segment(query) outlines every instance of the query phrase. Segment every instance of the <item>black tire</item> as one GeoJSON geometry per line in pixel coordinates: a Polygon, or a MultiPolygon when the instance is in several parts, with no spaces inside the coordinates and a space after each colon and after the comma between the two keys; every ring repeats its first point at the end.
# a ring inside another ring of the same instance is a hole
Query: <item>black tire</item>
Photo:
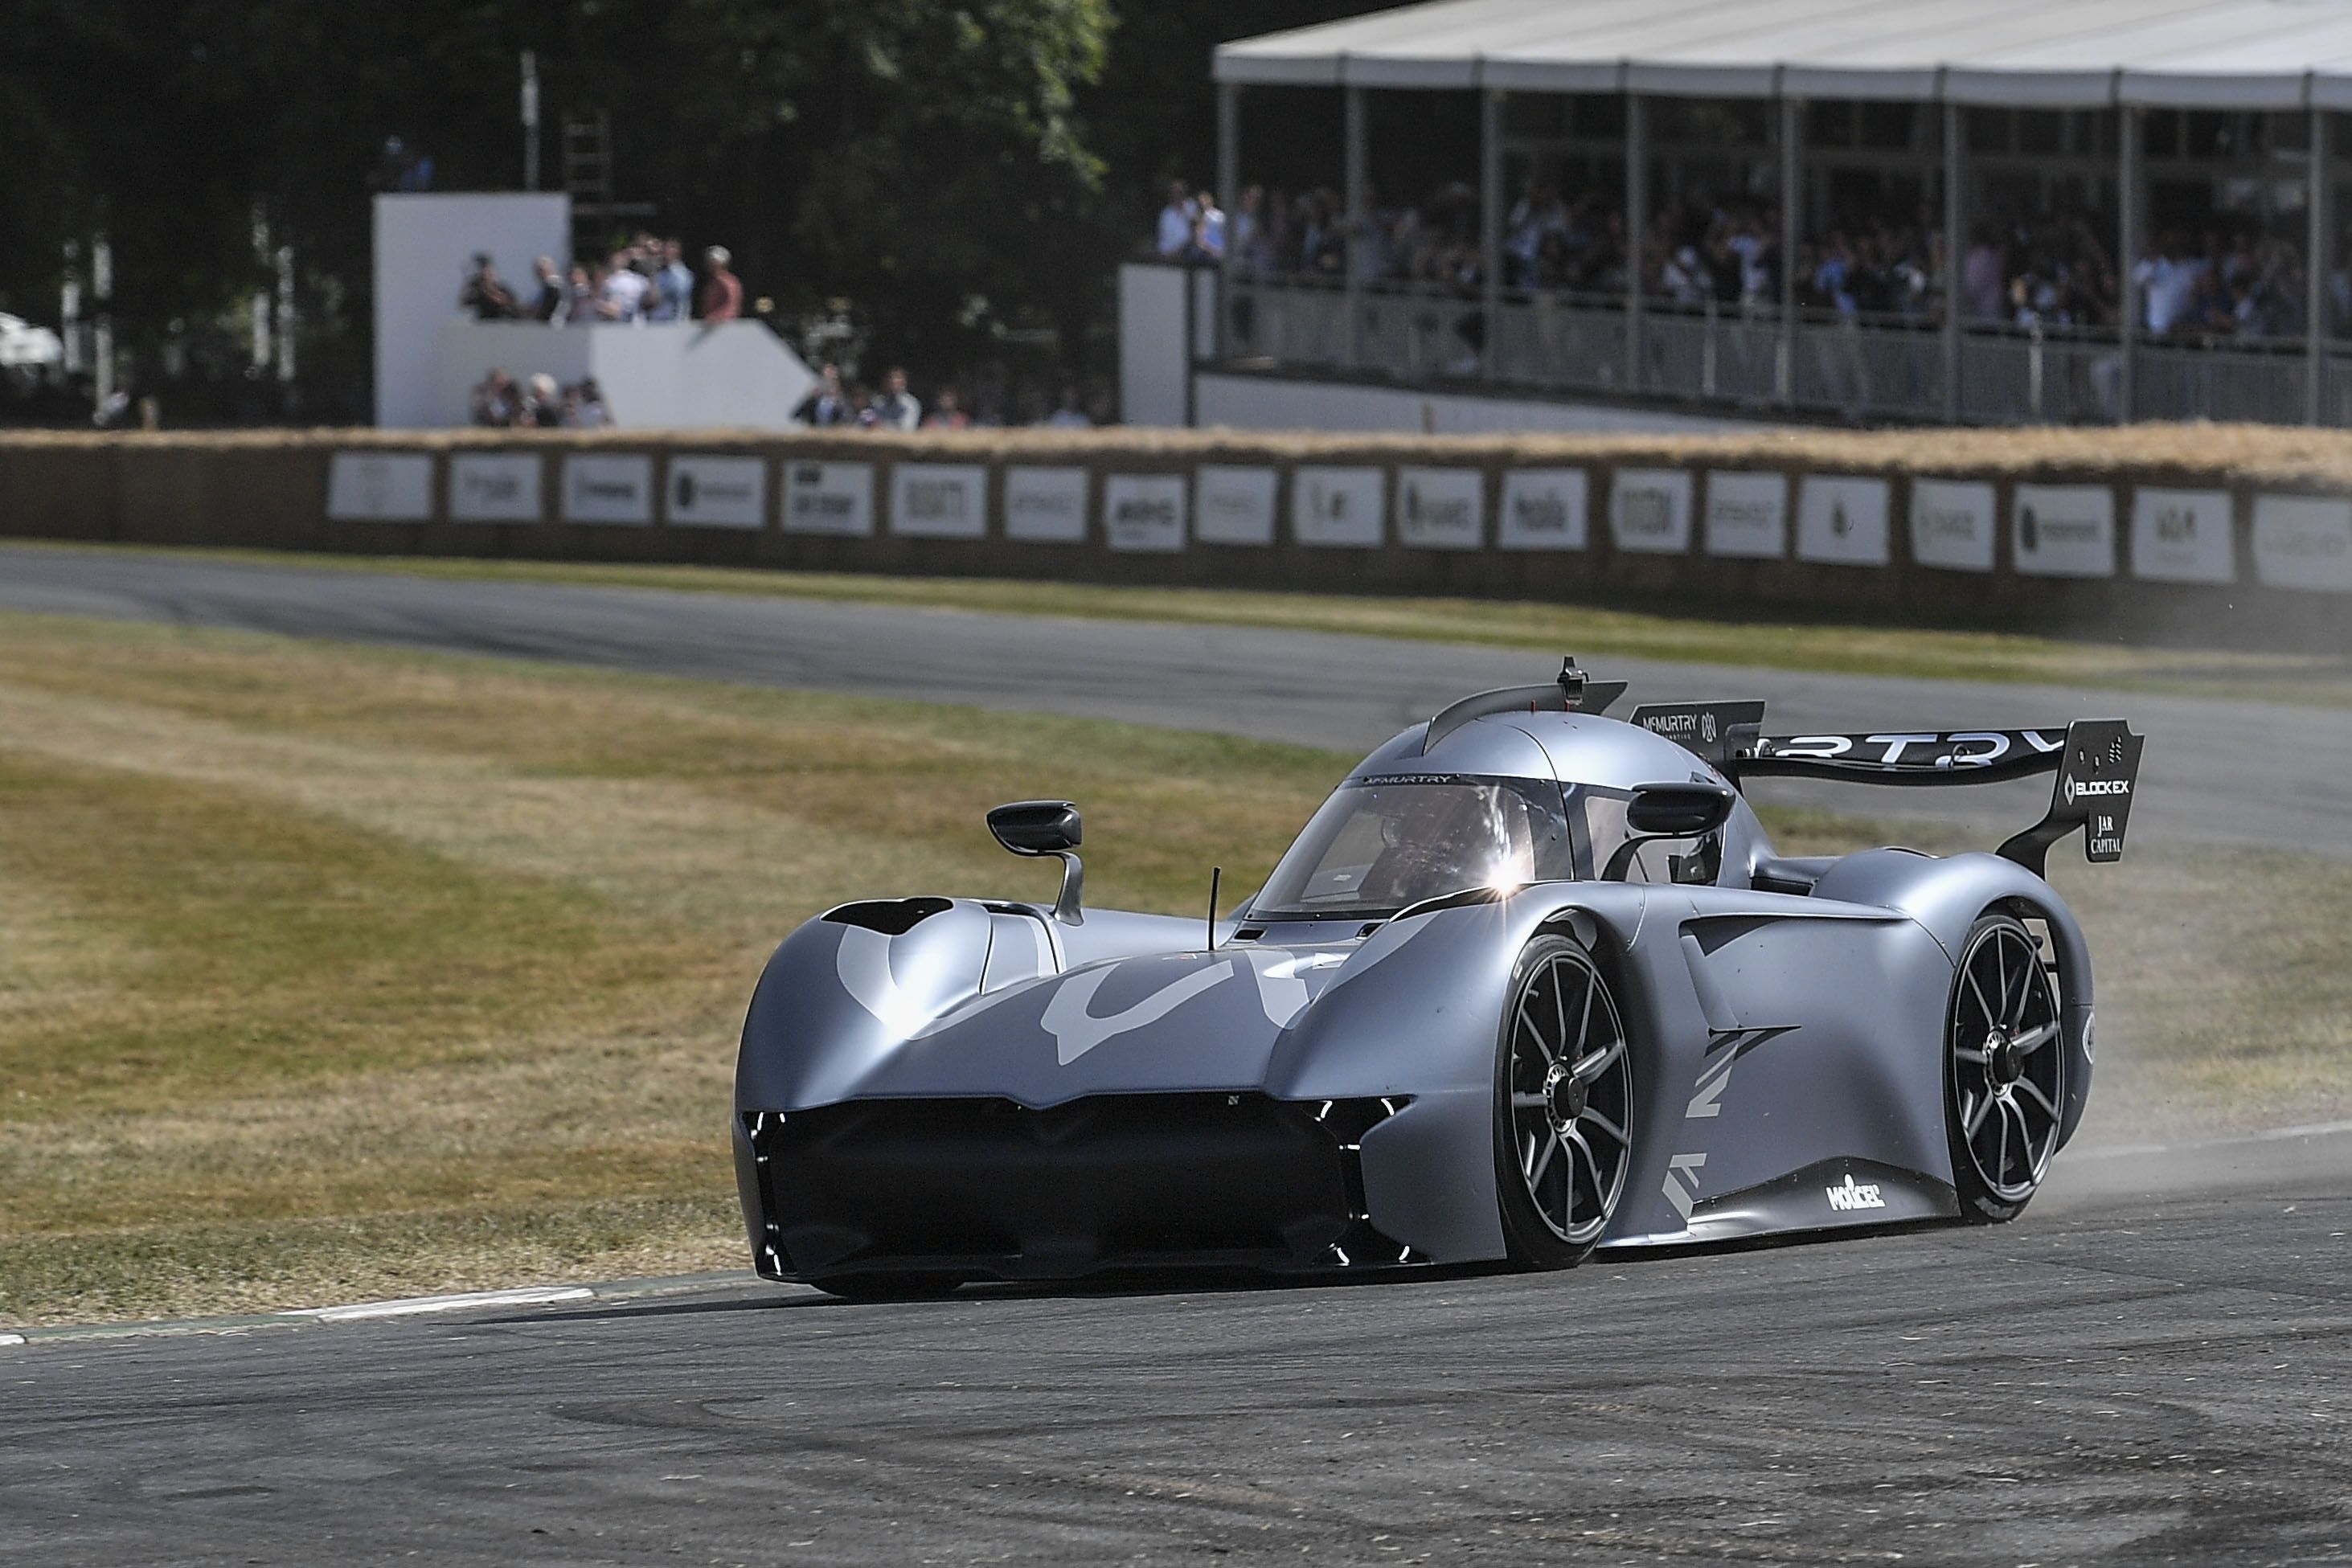
{"type": "Polygon", "coordinates": [[[1561,936],[1541,936],[1528,944],[1514,969],[1496,1047],[1494,1149],[1501,1222],[1512,1261],[1533,1269],[1565,1269],[1581,1261],[1598,1243],[1622,1195],[1632,1164],[1633,1080],[1622,1015],[1598,962],[1580,944],[1561,936]]]}
{"type": "Polygon", "coordinates": [[[1944,1057],[1948,1132],[1959,1211],[1969,1223],[2001,1223],[2017,1218],[2036,1192],[2057,1145],[2065,1097],[2066,1054],[2057,991],[2033,937],[2021,922],[2008,913],[1990,911],[1974,922],[1962,949],[1948,1014],[1944,1057]]]}
{"type": "Polygon", "coordinates": [[[845,1300],[866,1302],[910,1301],[942,1299],[957,1291],[966,1281],[953,1275],[877,1271],[830,1276],[812,1281],[817,1289],[845,1300]]]}

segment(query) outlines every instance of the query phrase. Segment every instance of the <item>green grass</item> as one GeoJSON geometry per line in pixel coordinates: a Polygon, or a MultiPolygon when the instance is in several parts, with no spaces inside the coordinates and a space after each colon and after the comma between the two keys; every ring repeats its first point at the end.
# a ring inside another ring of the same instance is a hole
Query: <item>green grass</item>
{"type": "MultiPolygon", "coordinates": [[[[803,695],[176,629],[0,615],[0,1325],[259,1309],[425,1291],[740,1265],[724,1124],[735,1035],[752,977],[778,937],[831,902],[892,890],[1046,896],[1054,873],[1005,857],[981,827],[985,808],[1004,799],[1068,793],[1087,808],[1092,902],[1183,914],[1201,908],[1211,862],[1250,887],[1352,757],[1112,724],[803,695]]],[[[2352,1047],[2352,868],[2237,852],[2139,856],[2113,872],[2062,867],[2101,953],[2104,1053],[2097,1125],[2122,1134],[2345,1115],[2352,1047]]],[[[1786,813],[1775,824],[1791,853],[1949,834],[1786,813]]]]}
{"type": "Polygon", "coordinates": [[[1588,664],[1609,656],[1832,673],[2068,685],[2352,709],[2352,655],[2147,646],[1994,632],[1839,623],[1766,616],[1724,619],[1525,601],[1433,598],[1393,598],[1223,589],[1130,587],[973,578],[933,578],[750,569],[219,551],[208,556],[310,568],[389,572],[450,580],[629,587],[1081,619],[1279,628],[1527,649],[1550,656],[1571,651],[1588,664]]]}

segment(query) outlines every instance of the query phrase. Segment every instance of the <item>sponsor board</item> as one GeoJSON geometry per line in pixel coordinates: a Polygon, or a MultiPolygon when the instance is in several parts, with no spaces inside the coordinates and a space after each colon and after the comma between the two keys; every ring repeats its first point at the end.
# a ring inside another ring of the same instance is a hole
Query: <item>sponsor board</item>
{"type": "Polygon", "coordinates": [[[1209,465],[1197,470],[1193,525],[1195,538],[1202,542],[1237,546],[1268,547],[1274,543],[1276,479],[1274,469],[1209,465]]]}
{"type": "Polygon", "coordinates": [[[538,454],[459,454],[450,456],[448,473],[448,516],[455,521],[540,521],[543,513],[541,491],[543,465],[538,454]]]}
{"type": "Polygon", "coordinates": [[[763,526],[766,514],[767,466],[763,460],[753,457],[674,455],[668,459],[664,491],[664,520],[675,526],[757,529],[763,526]]]}
{"type": "Polygon", "coordinates": [[[566,521],[596,524],[642,525],[651,523],[653,513],[652,459],[643,455],[574,455],[565,457],[562,467],[562,516],[566,521]]]}
{"type": "Polygon", "coordinates": [[[2231,499],[2226,492],[2174,490],[2141,486],[2136,491],[2133,508],[2131,557],[2133,576],[2147,580],[2228,584],[2235,580],[2231,499]]]}
{"type": "Polygon", "coordinates": [[[2265,586],[2326,591],[2352,591],[2352,501],[2301,497],[2263,496],[2256,497],[2252,535],[2253,558],[2258,580],[2265,586]]]}
{"type": "Polygon", "coordinates": [[[1890,484],[1876,478],[1806,476],[1801,486],[1796,554],[1802,560],[1832,564],[1883,566],[1890,562],[1890,484]]]}
{"type": "Polygon", "coordinates": [[[1377,548],[1382,543],[1383,476],[1380,468],[1302,466],[1294,473],[1292,489],[1292,517],[1295,539],[1303,546],[1339,548],[1377,548]]]}
{"type": "Polygon", "coordinates": [[[1399,470],[1395,507],[1396,538],[1401,546],[1416,549],[1475,550],[1484,543],[1484,475],[1476,469],[1453,467],[1405,467],[1399,470]]]}
{"type": "Polygon", "coordinates": [[[1182,476],[1171,475],[1115,475],[1105,477],[1103,499],[1104,536],[1111,551],[1136,553],[1179,553],[1184,549],[1186,485],[1182,476]]]}
{"type": "Polygon", "coordinates": [[[1692,476],[1686,471],[1669,469],[1619,469],[1612,476],[1610,513],[1612,536],[1618,550],[1633,553],[1680,554],[1688,552],[1691,541],[1692,476]]]}
{"type": "Polygon", "coordinates": [[[1912,482],[1910,503],[1910,541],[1913,559],[1917,565],[1952,570],[1990,572],[1994,568],[1997,501],[1995,487],[1989,483],[1917,479],[1912,482]]]}
{"type": "Polygon", "coordinates": [[[1010,466],[1005,470],[1003,498],[1005,538],[1018,541],[1082,543],[1087,536],[1087,473],[1084,468],[1071,467],[1010,466]]]}
{"type": "Polygon", "coordinates": [[[433,458],[429,454],[382,452],[342,452],[333,455],[330,468],[327,516],[335,520],[424,521],[433,515],[433,458]]]}
{"type": "Polygon", "coordinates": [[[889,532],[901,537],[981,538],[986,536],[987,468],[979,465],[902,463],[894,464],[892,473],[889,532]]]}
{"type": "Polygon", "coordinates": [[[870,538],[874,531],[874,471],[871,464],[794,461],[784,465],[782,527],[786,532],[870,538]]]}
{"type": "Polygon", "coordinates": [[[1507,550],[1580,550],[1587,548],[1589,477],[1585,470],[1576,468],[1515,470],[1505,476],[1497,526],[1496,549],[1507,550]]]}
{"type": "Polygon", "coordinates": [[[1780,559],[1786,553],[1788,484],[1783,475],[1717,472],[1708,476],[1703,538],[1706,553],[1718,558],[1780,559]]]}
{"type": "Polygon", "coordinates": [[[2084,578],[2114,577],[2116,570],[2114,492],[2106,486],[2052,486],[2017,485],[2012,501],[2012,539],[2014,569],[2021,575],[2084,578]]]}

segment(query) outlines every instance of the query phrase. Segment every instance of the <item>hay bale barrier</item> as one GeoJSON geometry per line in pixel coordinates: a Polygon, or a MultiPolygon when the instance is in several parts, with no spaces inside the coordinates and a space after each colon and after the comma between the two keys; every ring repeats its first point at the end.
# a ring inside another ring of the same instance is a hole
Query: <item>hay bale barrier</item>
{"type": "Polygon", "coordinates": [[[0,536],[161,545],[646,563],[1537,600],[1673,609],[1725,617],[1799,617],[2034,631],[2126,640],[2352,649],[2352,434],[2247,426],[2150,425],[2116,430],[1791,432],[1697,437],[1418,437],[1138,430],[846,434],[303,431],[178,434],[0,434],[0,536]]]}

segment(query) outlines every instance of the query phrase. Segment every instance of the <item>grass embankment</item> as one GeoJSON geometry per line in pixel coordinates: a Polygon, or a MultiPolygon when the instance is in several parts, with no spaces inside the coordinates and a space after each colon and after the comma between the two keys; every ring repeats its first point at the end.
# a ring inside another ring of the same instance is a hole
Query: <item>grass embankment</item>
{"type": "MultiPolygon", "coordinates": [[[[298,1305],[404,1292],[733,1265],[740,1261],[723,1126],[735,1030],[757,967],[783,931],[832,901],[885,890],[1047,894],[1051,871],[1005,858],[980,826],[1000,800],[1069,792],[1089,813],[1089,894],[1100,903],[1191,913],[1216,861],[1241,889],[1259,877],[1348,759],[1297,748],[1097,723],[805,695],[164,629],[0,616],[0,1325],[298,1305]]],[[[2256,1120],[2342,1113],[2352,991],[2337,934],[2352,923],[2352,870],[2235,854],[2137,861],[2110,874],[2068,873],[2103,946],[2105,1028],[2107,1104],[2137,1113],[2171,1098],[2256,1120]]],[[[1869,827],[1812,817],[1787,821],[1794,850],[1856,841],[1869,827]]]]}
{"type": "Polygon", "coordinates": [[[1543,603],[1431,597],[1394,598],[1202,588],[1121,587],[1084,583],[651,565],[628,565],[223,550],[184,553],[285,566],[393,572],[446,580],[641,588],[1078,619],[1283,629],[1528,649],[1551,655],[1572,652],[1586,664],[1609,656],[1831,673],[2065,685],[2352,709],[2352,661],[2340,654],[2242,652],[2078,642],[2027,635],[1780,620],[1727,620],[1543,603]]]}

